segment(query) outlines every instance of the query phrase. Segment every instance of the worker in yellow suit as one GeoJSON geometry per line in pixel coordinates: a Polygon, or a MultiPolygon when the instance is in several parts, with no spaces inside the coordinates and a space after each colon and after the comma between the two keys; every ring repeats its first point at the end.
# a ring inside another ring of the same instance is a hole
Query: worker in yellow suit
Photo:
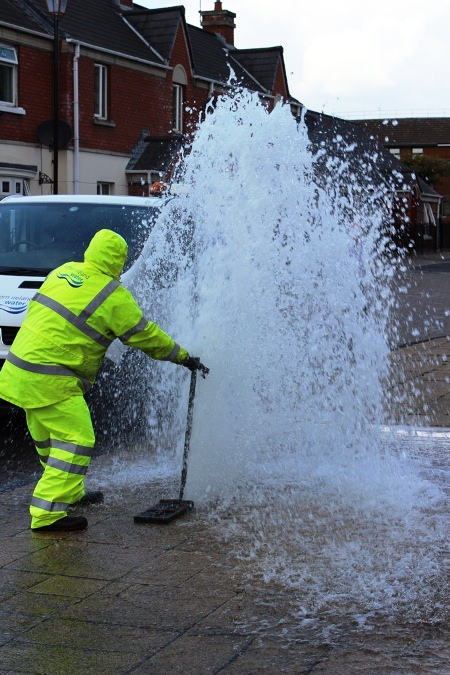
{"type": "Polygon", "coordinates": [[[125,345],[140,349],[153,359],[170,361],[192,369],[206,370],[198,358],[192,357],[156,324],[145,319],[142,311],[130,292],[121,285],[120,280],[128,249],[126,241],[117,233],[105,229],[96,233],[85,252],[83,262],[69,262],[55,269],[47,278],[31,302],[25,319],[14,341],[0,374],[0,397],[24,409],[29,430],[44,470],[35,488],[30,507],[32,531],[69,531],[85,529],[88,523],[86,518],[67,516],[67,506],[77,503],[86,504],[98,503],[104,499],[101,491],[85,493],[84,480],[94,447],[95,439],[91,418],[84,396],[93,383],[109,345],[118,337],[125,345]]]}

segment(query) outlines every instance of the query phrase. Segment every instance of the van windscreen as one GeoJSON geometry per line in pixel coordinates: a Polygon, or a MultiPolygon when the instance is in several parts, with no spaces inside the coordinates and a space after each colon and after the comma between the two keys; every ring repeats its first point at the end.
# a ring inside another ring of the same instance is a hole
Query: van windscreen
{"type": "Polygon", "coordinates": [[[105,228],[113,230],[124,237],[128,244],[128,256],[125,264],[124,271],[130,267],[139,255],[145,242],[149,235],[159,211],[157,206],[135,206],[118,204],[90,203],[18,203],[4,201],[0,207],[0,274],[37,275],[46,276],[49,272],[65,262],[83,260],[84,252],[93,236],[97,231],[105,228]]]}

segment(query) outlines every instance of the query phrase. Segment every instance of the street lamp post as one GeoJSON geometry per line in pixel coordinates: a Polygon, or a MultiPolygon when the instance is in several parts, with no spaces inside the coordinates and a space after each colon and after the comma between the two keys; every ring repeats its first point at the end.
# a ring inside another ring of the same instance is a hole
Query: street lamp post
{"type": "Polygon", "coordinates": [[[48,12],[53,16],[54,28],[53,59],[53,193],[58,195],[58,162],[59,140],[59,121],[58,117],[59,95],[59,21],[66,11],[68,0],[46,0],[48,12]]]}

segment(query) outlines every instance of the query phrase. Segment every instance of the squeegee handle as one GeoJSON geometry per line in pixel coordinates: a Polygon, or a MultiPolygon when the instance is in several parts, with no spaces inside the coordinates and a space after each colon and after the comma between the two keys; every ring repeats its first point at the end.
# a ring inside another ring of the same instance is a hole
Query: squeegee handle
{"type": "Polygon", "coordinates": [[[182,468],[180,492],[178,498],[182,501],[187,477],[187,470],[190,441],[192,428],[194,404],[197,370],[192,370],[191,374],[188,407],[184,447],[182,468]]]}

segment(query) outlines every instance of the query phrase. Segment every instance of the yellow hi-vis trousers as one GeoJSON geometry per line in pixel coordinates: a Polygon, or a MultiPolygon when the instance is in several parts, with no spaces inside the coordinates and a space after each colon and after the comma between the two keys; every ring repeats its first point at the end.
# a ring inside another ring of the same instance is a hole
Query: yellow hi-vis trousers
{"type": "Polygon", "coordinates": [[[44,471],[35,488],[30,507],[32,529],[51,524],[67,515],[67,507],[82,498],[85,492],[84,485],[84,477],[90,462],[95,442],[95,437],[89,410],[83,396],[74,396],[62,401],[48,406],[25,410],[28,428],[39,455],[44,471]]]}

